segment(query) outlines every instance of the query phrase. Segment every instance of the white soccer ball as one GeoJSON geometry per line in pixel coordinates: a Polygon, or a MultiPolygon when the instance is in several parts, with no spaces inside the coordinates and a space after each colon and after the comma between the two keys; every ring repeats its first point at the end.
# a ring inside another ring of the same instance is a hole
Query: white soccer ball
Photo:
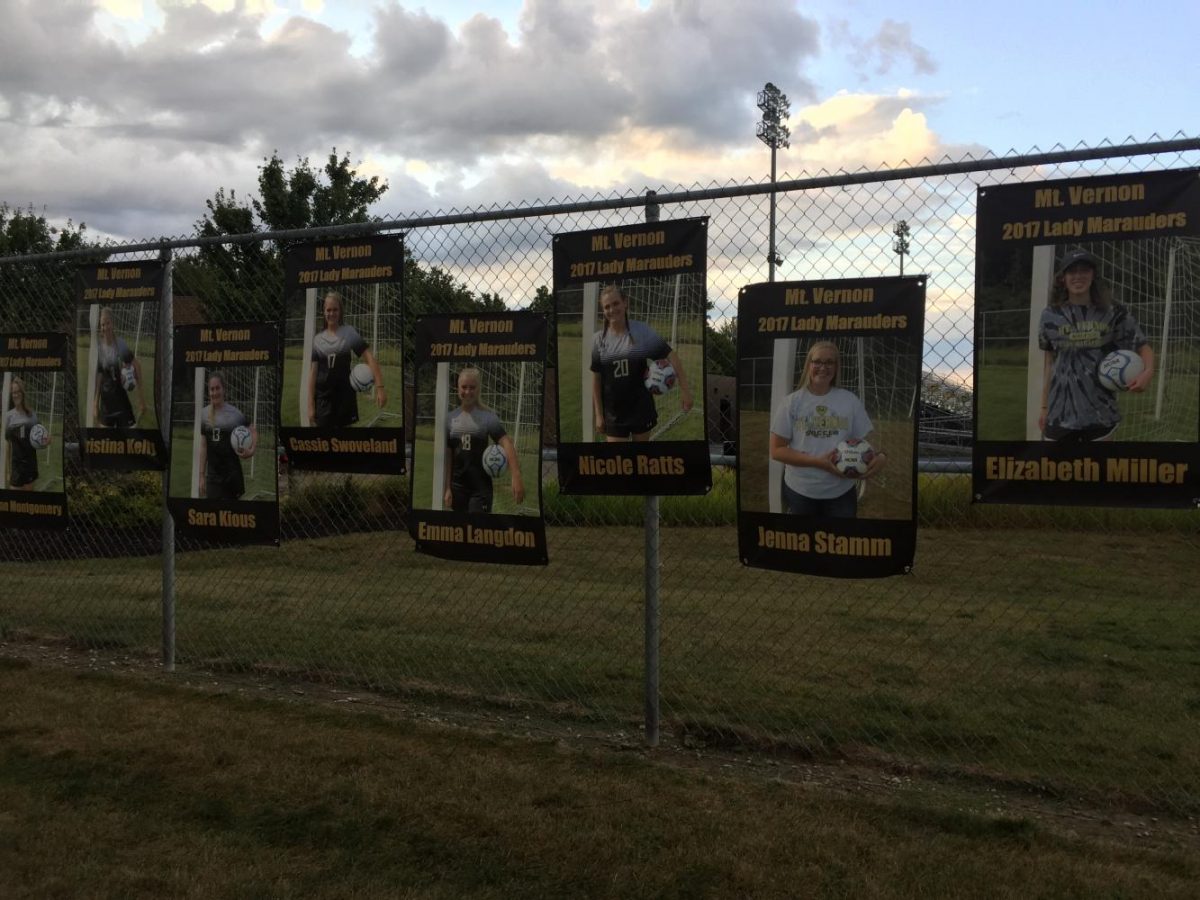
{"type": "Polygon", "coordinates": [[[240,457],[246,457],[252,454],[253,437],[249,427],[242,425],[235,427],[231,433],[230,438],[231,445],[235,453],[240,457]]]}
{"type": "Polygon", "coordinates": [[[1144,371],[1144,364],[1140,356],[1135,351],[1120,349],[1111,352],[1102,359],[1099,365],[1097,375],[1101,386],[1110,391],[1115,392],[1128,390],[1130,383],[1144,371]]]}
{"type": "Polygon", "coordinates": [[[651,363],[647,368],[644,379],[645,386],[652,394],[659,395],[664,394],[674,387],[677,379],[675,371],[667,360],[658,360],[651,363]]]}
{"type": "Polygon", "coordinates": [[[35,449],[43,449],[50,445],[50,435],[47,429],[39,423],[32,426],[29,431],[28,437],[30,445],[35,449]]]}
{"type": "Polygon", "coordinates": [[[136,371],[132,364],[122,365],[121,372],[121,378],[123,387],[127,391],[132,391],[137,385],[136,371]]]}
{"type": "Polygon", "coordinates": [[[374,377],[370,366],[364,363],[360,363],[355,365],[351,371],[349,380],[351,385],[356,392],[363,393],[371,390],[374,385],[374,377]]]}
{"type": "Polygon", "coordinates": [[[842,474],[857,477],[865,475],[870,464],[874,458],[875,452],[867,441],[859,439],[847,439],[838,444],[835,452],[834,465],[842,474]]]}
{"type": "Polygon", "coordinates": [[[490,444],[485,450],[482,457],[482,465],[486,472],[493,478],[501,476],[506,469],[508,464],[506,455],[501,447],[497,444],[490,444]]]}

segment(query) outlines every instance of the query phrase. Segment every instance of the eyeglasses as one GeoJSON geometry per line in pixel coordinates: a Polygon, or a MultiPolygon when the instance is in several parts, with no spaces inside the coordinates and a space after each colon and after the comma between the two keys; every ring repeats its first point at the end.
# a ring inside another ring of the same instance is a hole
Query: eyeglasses
{"type": "Polygon", "coordinates": [[[814,359],[809,362],[814,367],[836,367],[837,361],[832,359],[814,359]]]}

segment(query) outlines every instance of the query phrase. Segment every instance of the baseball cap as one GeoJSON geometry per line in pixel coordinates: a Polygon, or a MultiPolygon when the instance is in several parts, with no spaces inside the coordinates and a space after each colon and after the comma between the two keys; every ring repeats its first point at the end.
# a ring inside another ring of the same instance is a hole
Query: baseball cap
{"type": "Polygon", "coordinates": [[[1066,252],[1056,269],[1055,274],[1060,276],[1070,267],[1078,263],[1085,263],[1091,266],[1094,270],[1098,270],[1100,266],[1100,260],[1090,252],[1082,249],[1077,249],[1066,252]]]}

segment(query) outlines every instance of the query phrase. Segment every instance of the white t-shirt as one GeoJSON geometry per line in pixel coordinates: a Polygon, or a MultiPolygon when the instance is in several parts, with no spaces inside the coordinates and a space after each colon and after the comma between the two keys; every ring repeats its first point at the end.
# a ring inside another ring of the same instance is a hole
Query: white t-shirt
{"type": "MultiPolygon", "coordinates": [[[[805,388],[790,394],[776,410],[772,419],[771,432],[788,441],[791,449],[814,456],[827,456],[841,441],[852,438],[863,439],[872,431],[873,425],[860,401],[854,393],[834,386],[824,395],[813,395],[805,388]]],[[[815,467],[785,465],[784,480],[789,488],[806,497],[817,499],[832,499],[846,492],[852,484],[846,479],[815,467]]]]}

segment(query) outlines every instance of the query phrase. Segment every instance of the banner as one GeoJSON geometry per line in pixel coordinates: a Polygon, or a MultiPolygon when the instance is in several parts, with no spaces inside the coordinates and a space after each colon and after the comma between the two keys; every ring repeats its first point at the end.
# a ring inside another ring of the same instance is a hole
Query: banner
{"type": "Polygon", "coordinates": [[[81,266],[77,273],[76,369],[81,436],[81,457],[91,468],[120,470],[165,469],[168,460],[158,418],[157,396],[158,324],[162,302],[165,268],[158,260],[81,266]]]}
{"type": "Polygon", "coordinates": [[[977,502],[1134,507],[1195,507],[1200,491],[1200,307],[1195,301],[1196,272],[1200,270],[1200,169],[1048,181],[983,188],[978,191],[975,353],[975,433],[972,491],[977,502]]]}
{"type": "Polygon", "coordinates": [[[556,305],[558,465],[560,490],[565,494],[675,495],[708,493],[712,482],[705,422],[705,362],[707,217],[600,229],[556,235],[553,240],[554,295],[556,305]]]}
{"type": "Polygon", "coordinates": [[[360,473],[403,474],[405,467],[402,290],[404,251],[401,236],[374,236],[314,242],[290,246],[285,257],[284,371],[281,404],[281,436],[289,464],[300,469],[360,473]]]}
{"type": "Polygon", "coordinates": [[[741,289],[738,310],[738,551],[744,565],[844,578],[880,577],[906,573],[912,568],[916,539],[916,412],[920,390],[926,276],[754,284],[741,289]]]}
{"type": "Polygon", "coordinates": [[[0,527],[61,529],[67,527],[67,510],[63,469],[64,423],[68,335],[55,333],[0,333],[0,419],[3,429],[0,454],[0,527]]]}
{"type": "Polygon", "coordinates": [[[278,543],[279,530],[276,437],[280,373],[279,329],[272,323],[219,324],[174,328],[171,461],[168,488],[168,504],[178,535],[223,543],[278,543]]]}
{"type": "Polygon", "coordinates": [[[522,311],[420,316],[416,321],[415,340],[417,405],[409,528],[419,551],[444,558],[508,564],[545,565],[548,561],[541,498],[542,423],[547,326],[544,316],[522,311]]]}

